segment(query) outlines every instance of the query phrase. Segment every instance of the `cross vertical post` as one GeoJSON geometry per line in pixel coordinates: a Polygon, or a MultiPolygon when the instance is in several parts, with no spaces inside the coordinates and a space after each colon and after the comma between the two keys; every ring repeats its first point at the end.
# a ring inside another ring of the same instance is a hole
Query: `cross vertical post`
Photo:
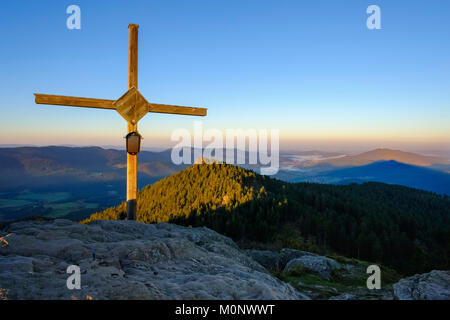
{"type": "MultiPolygon", "coordinates": [[[[137,202],[136,198],[137,190],[137,154],[133,155],[127,152],[127,198],[126,196],[127,204],[127,220],[136,220],[136,216],[137,202]]],[[[128,90],[135,86],[136,90],[138,86],[138,30],[139,26],[135,24],[129,24],[129,39],[128,62],[128,90]]],[[[137,131],[137,123],[127,122],[127,132],[129,133],[137,131]]]]}

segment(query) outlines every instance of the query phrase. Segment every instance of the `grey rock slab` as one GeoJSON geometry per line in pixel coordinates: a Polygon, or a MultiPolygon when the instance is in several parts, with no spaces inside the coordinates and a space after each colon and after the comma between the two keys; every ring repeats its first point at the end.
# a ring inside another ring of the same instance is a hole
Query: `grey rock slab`
{"type": "Polygon", "coordinates": [[[264,267],[269,270],[276,271],[282,271],[285,267],[289,261],[298,258],[305,256],[315,256],[315,254],[299,250],[284,248],[279,251],[259,250],[252,249],[250,250],[246,250],[247,255],[259,263],[264,267]]]}
{"type": "Polygon", "coordinates": [[[3,299],[85,299],[91,297],[95,299],[309,299],[306,295],[274,277],[260,265],[240,250],[232,240],[206,228],[190,228],[164,223],[148,225],[132,221],[96,221],[86,226],[67,220],[44,221],[46,222],[26,221],[11,224],[2,230],[2,234],[8,234],[8,245],[0,247],[0,291],[3,299]],[[65,284],[70,274],[66,273],[67,267],[73,264],[79,266],[81,271],[81,289],[69,290],[65,284]]]}
{"type": "Polygon", "coordinates": [[[284,269],[284,272],[287,273],[300,266],[305,268],[316,273],[321,277],[326,280],[330,280],[333,271],[341,268],[340,264],[334,260],[330,258],[316,255],[305,255],[301,257],[293,259],[289,261],[284,269]]]}
{"type": "Polygon", "coordinates": [[[419,274],[406,278],[400,280],[400,281],[393,285],[394,294],[395,298],[402,300],[450,300],[450,271],[433,270],[431,272],[423,274],[419,274]]]}

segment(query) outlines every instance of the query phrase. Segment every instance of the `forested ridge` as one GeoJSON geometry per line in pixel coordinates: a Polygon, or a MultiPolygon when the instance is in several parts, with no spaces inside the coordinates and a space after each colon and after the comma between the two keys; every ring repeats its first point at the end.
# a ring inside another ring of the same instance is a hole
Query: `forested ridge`
{"type": "MultiPolygon", "coordinates": [[[[138,192],[137,220],[145,223],[170,222],[190,226],[207,226],[238,241],[260,243],[307,250],[322,253],[336,253],[347,256],[385,264],[405,274],[424,272],[434,269],[450,269],[450,197],[405,187],[376,183],[353,184],[345,186],[305,183],[292,184],[273,179],[235,166],[224,164],[195,164],[187,169],[144,188],[138,192]]],[[[88,223],[94,220],[124,219],[126,215],[126,202],[95,214],[82,222],[88,223]]]]}

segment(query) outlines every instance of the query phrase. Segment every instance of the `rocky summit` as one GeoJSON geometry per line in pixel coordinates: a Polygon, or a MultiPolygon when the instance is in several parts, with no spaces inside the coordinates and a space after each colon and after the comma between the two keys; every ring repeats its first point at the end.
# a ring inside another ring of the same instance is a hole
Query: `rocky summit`
{"type": "Polygon", "coordinates": [[[238,249],[232,240],[206,228],[187,228],[172,224],[163,223],[148,225],[131,221],[97,221],[89,225],[84,225],[67,220],[55,220],[46,222],[28,221],[13,223],[0,232],[0,299],[309,299],[306,295],[274,277],[259,264],[238,249]],[[76,265],[80,267],[81,288],[69,290],[67,286],[67,279],[72,275],[66,271],[69,265],[76,265]]]}
{"type": "Polygon", "coordinates": [[[336,300],[359,299],[450,299],[450,272],[437,270],[402,279],[392,270],[383,268],[382,280],[383,290],[367,290],[366,283],[368,262],[336,256],[332,258],[293,249],[283,249],[279,251],[253,250],[240,250],[232,240],[205,227],[191,228],[166,223],[146,224],[133,221],[95,221],[88,225],[81,224],[66,220],[25,221],[9,224],[0,231],[0,299],[196,299],[331,299],[336,300]],[[79,266],[80,281],[79,288],[68,289],[73,284],[73,266],[79,266]]]}

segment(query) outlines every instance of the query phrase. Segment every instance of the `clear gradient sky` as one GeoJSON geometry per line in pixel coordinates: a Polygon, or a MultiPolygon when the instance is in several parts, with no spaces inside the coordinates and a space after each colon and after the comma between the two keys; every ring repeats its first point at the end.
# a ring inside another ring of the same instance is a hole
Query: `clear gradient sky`
{"type": "MultiPolygon", "coordinates": [[[[208,116],[202,119],[205,128],[280,128],[281,149],[334,149],[389,147],[410,150],[450,150],[450,1],[315,0],[301,1],[226,0],[58,1],[16,1],[2,2],[0,9],[0,144],[27,144],[122,145],[126,127],[125,121],[114,111],[39,105],[34,105],[33,92],[110,99],[119,98],[127,90],[127,63],[128,23],[139,23],[139,89],[150,102],[208,107],[208,116]],[[368,30],[366,26],[366,9],[371,3],[380,6],[382,30],[368,30]],[[71,3],[81,7],[81,30],[67,30],[66,25],[66,9],[71,3]]],[[[144,136],[144,147],[164,146],[168,143],[172,130],[183,127],[192,130],[195,117],[149,114],[139,122],[139,130],[144,136]]]]}

